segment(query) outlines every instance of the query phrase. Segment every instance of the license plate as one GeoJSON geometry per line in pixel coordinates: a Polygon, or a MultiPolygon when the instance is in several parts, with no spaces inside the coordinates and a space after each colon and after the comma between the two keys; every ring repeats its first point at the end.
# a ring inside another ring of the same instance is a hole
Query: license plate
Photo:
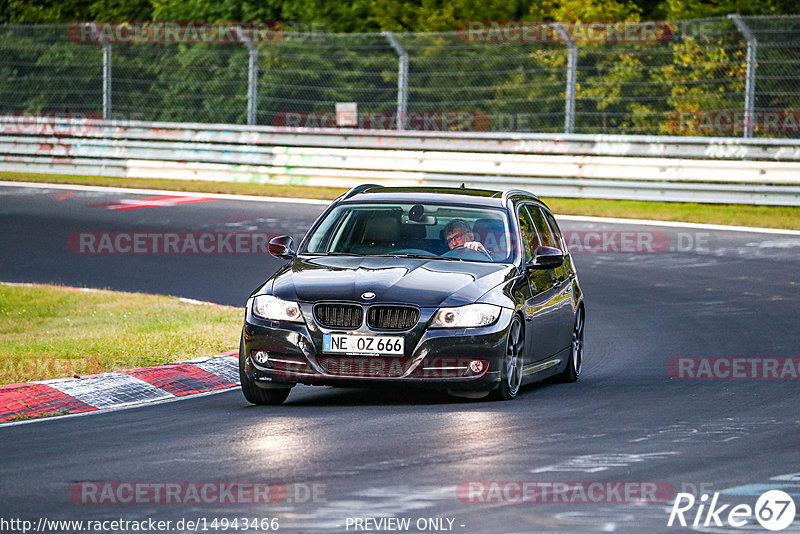
{"type": "Polygon", "coordinates": [[[324,334],[323,339],[323,352],[330,353],[355,354],[362,355],[404,355],[404,338],[397,336],[380,336],[358,335],[336,334],[324,334]]]}

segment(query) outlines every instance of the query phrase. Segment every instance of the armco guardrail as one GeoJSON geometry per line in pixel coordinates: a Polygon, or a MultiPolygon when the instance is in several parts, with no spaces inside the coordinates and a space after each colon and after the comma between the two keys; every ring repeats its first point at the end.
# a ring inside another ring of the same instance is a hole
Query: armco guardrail
{"type": "Polygon", "coordinates": [[[466,185],[478,187],[525,187],[543,196],[788,205],[800,205],[800,140],[681,137],[423,132],[318,130],[177,123],[109,122],[90,120],[22,117],[0,124],[0,170],[5,171],[273,183],[289,183],[346,187],[367,181],[389,185],[466,185]]]}

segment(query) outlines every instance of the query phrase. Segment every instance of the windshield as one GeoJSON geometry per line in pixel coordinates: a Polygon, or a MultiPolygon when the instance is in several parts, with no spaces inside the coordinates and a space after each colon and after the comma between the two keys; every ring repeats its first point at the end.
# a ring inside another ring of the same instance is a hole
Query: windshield
{"type": "Polygon", "coordinates": [[[389,204],[383,203],[346,203],[338,206],[329,213],[309,237],[302,254],[344,254],[348,255],[428,257],[454,260],[504,263],[511,262],[511,242],[506,213],[503,209],[466,207],[451,205],[408,203],[389,204]]]}

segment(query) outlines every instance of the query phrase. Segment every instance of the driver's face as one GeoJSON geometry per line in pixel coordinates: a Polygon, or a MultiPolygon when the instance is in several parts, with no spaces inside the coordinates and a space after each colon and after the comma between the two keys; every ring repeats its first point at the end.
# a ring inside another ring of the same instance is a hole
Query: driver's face
{"type": "Polygon", "coordinates": [[[473,232],[469,230],[458,229],[451,233],[445,236],[448,245],[450,249],[452,249],[463,246],[466,242],[474,240],[473,232]]]}

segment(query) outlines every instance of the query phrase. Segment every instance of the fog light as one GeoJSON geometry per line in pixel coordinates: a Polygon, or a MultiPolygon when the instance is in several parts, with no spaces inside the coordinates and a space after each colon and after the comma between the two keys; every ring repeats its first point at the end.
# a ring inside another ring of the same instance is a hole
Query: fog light
{"type": "Polygon", "coordinates": [[[472,360],[469,366],[471,372],[475,374],[479,374],[484,370],[485,366],[484,362],[481,360],[472,360]]]}
{"type": "Polygon", "coordinates": [[[261,350],[257,351],[251,351],[251,355],[254,361],[260,365],[264,365],[268,363],[269,359],[269,353],[266,351],[261,350]]]}

